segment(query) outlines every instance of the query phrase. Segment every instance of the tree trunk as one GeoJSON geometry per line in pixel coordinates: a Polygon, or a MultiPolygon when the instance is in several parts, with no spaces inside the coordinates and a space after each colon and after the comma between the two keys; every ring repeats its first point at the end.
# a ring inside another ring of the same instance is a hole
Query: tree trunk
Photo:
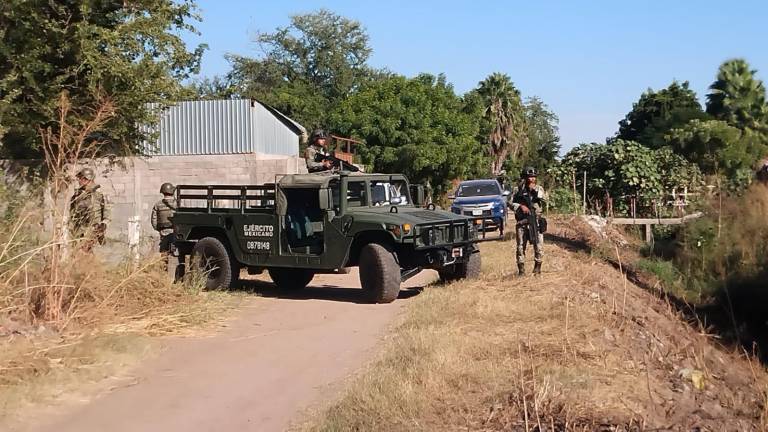
{"type": "Polygon", "coordinates": [[[502,148],[492,154],[491,171],[492,176],[498,176],[501,172],[503,168],[503,165],[509,153],[509,152],[506,148],[502,148]]]}

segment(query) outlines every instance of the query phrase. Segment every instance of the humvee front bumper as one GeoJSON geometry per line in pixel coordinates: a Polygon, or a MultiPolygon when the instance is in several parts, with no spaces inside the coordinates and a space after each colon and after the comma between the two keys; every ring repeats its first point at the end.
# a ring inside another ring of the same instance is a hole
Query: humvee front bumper
{"type": "Polygon", "coordinates": [[[471,245],[479,242],[501,240],[503,236],[487,236],[487,219],[480,217],[478,218],[467,218],[459,220],[427,223],[418,224],[414,227],[410,236],[413,242],[415,250],[419,250],[430,249],[438,247],[452,247],[471,245]]]}
{"type": "Polygon", "coordinates": [[[421,268],[437,269],[454,264],[468,261],[471,255],[478,252],[477,243],[486,241],[501,240],[502,236],[486,236],[485,221],[481,218],[467,218],[456,220],[424,223],[414,226],[410,234],[403,239],[408,243],[412,243],[415,260],[421,268]]]}

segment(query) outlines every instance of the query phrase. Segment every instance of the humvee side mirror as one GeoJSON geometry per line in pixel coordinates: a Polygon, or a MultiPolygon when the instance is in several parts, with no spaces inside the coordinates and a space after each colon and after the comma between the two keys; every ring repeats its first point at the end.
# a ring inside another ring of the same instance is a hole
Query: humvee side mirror
{"type": "Polygon", "coordinates": [[[414,206],[419,207],[423,206],[425,199],[424,185],[419,184],[410,185],[410,189],[411,197],[414,206]]]}
{"type": "Polygon", "coordinates": [[[506,190],[502,192],[502,196],[507,197],[511,194],[511,192],[507,190],[506,190]]]}
{"type": "Polygon", "coordinates": [[[319,197],[318,195],[320,209],[325,210],[329,210],[333,209],[333,205],[332,194],[331,189],[327,188],[320,188],[319,191],[319,197]]]}

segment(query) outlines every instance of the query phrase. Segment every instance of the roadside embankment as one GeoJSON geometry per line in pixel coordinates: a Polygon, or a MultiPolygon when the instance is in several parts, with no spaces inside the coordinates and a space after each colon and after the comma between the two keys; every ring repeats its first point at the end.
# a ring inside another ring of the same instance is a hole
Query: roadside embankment
{"type": "Polygon", "coordinates": [[[755,359],[719,348],[710,336],[687,324],[668,302],[628,280],[621,271],[598,256],[585,252],[579,239],[570,238],[555,225],[546,253],[543,277],[521,279],[513,276],[514,243],[506,242],[484,244],[482,279],[429,288],[410,303],[403,323],[395,330],[383,355],[354,380],[345,394],[303,428],[322,431],[381,430],[397,431],[490,430],[678,430],[760,430],[766,426],[766,373],[755,359]]]}

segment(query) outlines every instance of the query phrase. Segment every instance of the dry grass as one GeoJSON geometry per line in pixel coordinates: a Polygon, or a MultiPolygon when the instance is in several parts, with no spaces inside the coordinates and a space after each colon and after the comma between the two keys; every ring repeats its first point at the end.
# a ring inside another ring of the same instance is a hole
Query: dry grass
{"type": "Polygon", "coordinates": [[[107,96],[97,93],[95,106],[72,106],[66,94],[61,94],[56,117],[50,119],[51,128],[40,129],[41,145],[45,158],[45,169],[33,185],[4,184],[0,188],[0,350],[0,420],[11,417],[26,406],[68,394],[113,375],[142,357],[149,345],[147,336],[175,333],[213,321],[232,303],[233,298],[222,293],[203,293],[201,279],[193,279],[183,284],[173,284],[158,254],[144,257],[138,262],[109,265],[82,250],[88,241],[71,237],[69,226],[69,202],[74,186],[75,174],[83,161],[100,154],[104,144],[95,133],[115,114],[114,106],[107,96]]]}
{"type": "Polygon", "coordinates": [[[0,422],[18,415],[20,410],[40,402],[49,402],[99,382],[134,364],[148,352],[151,336],[197,331],[205,324],[214,322],[225,316],[224,312],[235,304],[237,297],[227,293],[201,291],[202,281],[193,279],[175,285],[165,269],[165,264],[158,254],[146,256],[136,265],[129,262],[107,265],[97,256],[77,252],[65,263],[67,268],[57,287],[50,284],[51,265],[46,250],[51,243],[39,231],[40,212],[27,208],[16,221],[0,226],[0,422]],[[59,319],[46,319],[46,300],[53,291],[60,301],[59,319]]]}
{"type": "Polygon", "coordinates": [[[571,252],[549,243],[543,277],[520,279],[512,276],[514,245],[508,242],[483,245],[483,277],[478,281],[431,287],[411,302],[403,322],[390,339],[382,357],[352,382],[345,395],[305,429],[325,431],[580,430],[646,430],[650,429],[689,430],[697,426],[707,430],[760,430],[764,428],[766,376],[762,368],[746,358],[719,350],[703,335],[681,322],[664,302],[626,281],[616,269],[586,254],[571,252]],[[693,370],[705,373],[705,389],[696,389],[689,375],[693,370]]]}
{"type": "Polygon", "coordinates": [[[197,332],[226,317],[226,311],[235,305],[237,297],[225,292],[201,292],[198,283],[172,284],[158,256],[146,258],[136,271],[127,265],[107,266],[90,256],[73,272],[65,317],[61,321],[47,322],[36,319],[27,319],[30,294],[29,290],[16,289],[13,297],[2,291],[4,302],[13,306],[0,319],[0,423],[23,414],[21,410],[40,403],[71,397],[71,393],[86,390],[134,365],[155,347],[151,336],[197,332]]]}

